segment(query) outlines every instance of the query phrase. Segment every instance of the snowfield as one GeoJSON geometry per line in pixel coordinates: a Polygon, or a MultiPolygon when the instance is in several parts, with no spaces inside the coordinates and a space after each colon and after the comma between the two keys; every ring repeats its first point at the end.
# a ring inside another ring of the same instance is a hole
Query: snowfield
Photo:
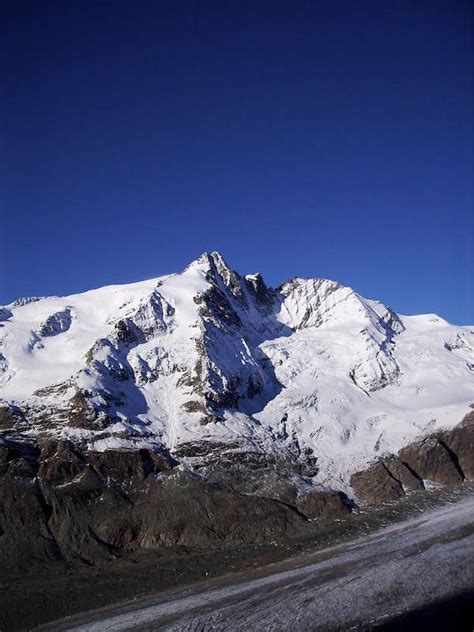
{"type": "Polygon", "coordinates": [[[380,302],[365,299],[351,289],[323,279],[293,279],[277,289],[268,288],[260,275],[241,276],[231,270],[218,253],[206,253],[180,273],[127,285],[106,287],[72,296],[22,299],[0,308],[0,398],[19,416],[19,434],[30,437],[43,433],[84,441],[93,449],[149,447],[171,451],[196,441],[225,445],[230,449],[293,455],[312,454],[320,467],[314,482],[321,486],[345,490],[351,474],[366,467],[377,456],[392,452],[434,430],[449,428],[460,422],[474,401],[474,327],[453,326],[437,315],[401,316],[380,302]],[[89,422],[73,423],[74,415],[80,415],[89,422]]]}

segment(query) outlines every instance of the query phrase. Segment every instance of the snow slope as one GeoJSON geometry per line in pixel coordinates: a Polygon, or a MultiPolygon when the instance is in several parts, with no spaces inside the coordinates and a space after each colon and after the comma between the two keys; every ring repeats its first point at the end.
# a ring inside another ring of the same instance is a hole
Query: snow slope
{"type": "Polygon", "coordinates": [[[474,327],[455,327],[436,315],[400,316],[379,302],[362,298],[352,289],[324,279],[293,279],[277,289],[268,288],[259,274],[244,277],[231,270],[218,253],[205,253],[181,273],[128,285],[106,287],[72,296],[22,299],[0,308],[0,396],[16,421],[3,432],[30,436],[45,433],[80,440],[94,448],[150,446],[174,452],[197,442],[224,446],[222,450],[278,454],[296,460],[314,456],[320,468],[315,483],[344,490],[352,473],[363,468],[378,455],[393,452],[427,433],[459,423],[474,400],[474,327]]]}

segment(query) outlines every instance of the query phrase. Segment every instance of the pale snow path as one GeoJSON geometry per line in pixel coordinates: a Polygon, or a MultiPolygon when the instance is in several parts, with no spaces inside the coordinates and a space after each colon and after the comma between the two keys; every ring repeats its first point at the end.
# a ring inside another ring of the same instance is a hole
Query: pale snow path
{"type": "Polygon", "coordinates": [[[268,567],[215,579],[200,585],[147,598],[140,602],[111,607],[41,628],[47,630],[85,632],[98,632],[126,630],[227,631],[348,629],[401,614],[474,589],[474,498],[470,497],[392,526],[352,542],[296,557],[268,567]]]}

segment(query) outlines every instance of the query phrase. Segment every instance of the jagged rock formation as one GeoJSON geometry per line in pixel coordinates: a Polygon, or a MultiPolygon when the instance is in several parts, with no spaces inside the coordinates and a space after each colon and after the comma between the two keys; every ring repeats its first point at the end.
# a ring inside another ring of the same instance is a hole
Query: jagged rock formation
{"type": "Polygon", "coordinates": [[[349,496],[361,502],[384,502],[425,486],[425,480],[448,484],[473,477],[473,429],[469,418],[459,425],[474,397],[474,328],[453,326],[435,315],[402,317],[380,302],[365,299],[351,289],[329,280],[296,278],[275,289],[267,286],[260,274],[240,276],[216,252],[204,254],[180,273],[125,286],[111,286],[72,296],[22,299],[0,309],[0,439],[5,533],[25,534],[21,546],[28,552],[29,542],[41,538],[44,554],[68,556],[135,546],[218,540],[235,520],[237,539],[244,538],[242,516],[259,516],[260,529],[298,529],[307,519],[347,513],[349,496]],[[177,498],[195,525],[185,526],[179,510],[174,518],[166,503],[176,507],[177,498]],[[144,513],[144,493],[161,507],[153,519],[144,513]],[[186,494],[192,489],[198,505],[187,506],[186,494]],[[22,498],[17,518],[11,504],[14,497],[22,498]],[[108,511],[122,518],[109,525],[108,511]]]}

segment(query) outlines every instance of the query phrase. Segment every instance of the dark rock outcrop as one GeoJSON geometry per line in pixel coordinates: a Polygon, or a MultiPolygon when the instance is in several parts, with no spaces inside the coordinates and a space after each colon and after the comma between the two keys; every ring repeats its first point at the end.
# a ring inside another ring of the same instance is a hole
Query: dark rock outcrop
{"type": "Polygon", "coordinates": [[[413,491],[423,489],[425,488],[423,481],[420,476],[398,457],[397,456],[394,456],[383,459],[383,464],[392,477],[401,483],[404,491],[413,491]]]}
{"type": "Polygon", "coordinates": [[[439,435],[433,435],[419,442],[410,445],[399,452],[400,457],[411,469],[417,473],[420,478],[444,484],[454,484],[463,480],[464,476],[457,463],[457,457],[446,445],[439,435]]]}
{"type": "Polygon", "coordinates": [[[0,407],[0,431],[5,431],[12,430],[18,423],[22,421],[22,416],[18,408],[10,404],[2,404],[0,407]]]}
{"type": "MultiPolygon", "coordinates": [[[[186,457],[188,465],[210,482],[224,485],[240,493],[279,500],[298,509],[299,490],[304,476],[310,478],[317,474],[318,470],[317,462],[311,451],[285,452],[259,450],[245,442],[225,443],[209,441],[197,441],[179,445],[173,453],[178,458],[186,457]]],[[[325,491],[319,494],[333,494],[325,491]]]]}
{"type": "Polygon", "coordinates": [[[222,484],[208,482],[202,478],[175,468],[176,462],[169,455],[157,454],[149,450],[90,452],[82,450],[71,442],[42,439],[35,445],[15,443],[4,440],[0,447],[0,567],[21,570],[56,559],[90,563],[114,557],[130,550],[168,546],[204,547],[255,542],[284,535],[303,533],[309,524],[299,510],[276,500],[243,494],[222,484]]]}
{"type": "MultiPolygon", "coordinates": [[[[0,443],[0,568],[26,570],[58,560],[91,564],[104,559],[110,559],[139,548],[240,546],[270,539],[308,534],[309,519],[342,518],[350,513],[350,503],[343,493],[313,489],[304,494],[295,482],[300,465],[278,453],[267,455],[242,449],[242,445],[199,443],[183,445],[174,455],[196,465],[195,470],[179,468],[174,457],[148,449],[88,451],[73,442],[42,437],[33,444],[4,438],[0,443]]],[[[384,456],[367,469],[352,476],[351,486],[358,501],[370,503],[394,502],[409,491],[423,489],[425,479],[447,485],[474,478],[474,413],[470,413],[460,425],[449,431],[439,432],[400,451],[399,455],[384,456]]]]}
{"type": "Polygon", "coordinates": [[[308,518],[313,519],[339,518],[346,517],[352,512],[347,498],[343,493],[334,491],[315,491],[308,493],[297,499],[296,504],[298,510],[308,518]]]}
{"type": "Polygon", "coordinates": [[[468,480],[474,480],[474,410],[466,415],[460,425],[443,435],[442,439],[444,443],[456,457],[458,467],[462,470],[464,477],[468,480]]]}
{"type": "Polygon", "coordinates": [[[352,488],[359,499],[363,501],[375,503],[397,500],[404,495],[404,491],[402,483],[393,476],[381,460],[369,468],[353,475],[350,482],[352,488]]]}
{"type": "Polygon", "coordinates": [[[393,501],[402,496],[408,491],[423,489],[425,481],[448,485],[456,484],[466,480],[474,480],[474,411],[465,416],[461,423],[450,430],[437,432],[400,450],[398,454],[382,458],[367,469],[353,475],[350,482],[356,497],[363,502],[374,503],[393,501]]]}
{"type": "Polygon", "coordinates": [[[35,479],[38,467],[32,455],[22,450],[16,445],[8,445],[2,444],[0,448],[0,566],[7,568],[16,568],[27,567],[28,563],[33,564],[36,560],[48,561],[60,558],[60,552],[48,526],[51,510],[44,497],[39,482],[35,479]]]}
{"type": "Polygon", "coordinates": [[[68,307],[63,310],[50,315],[42,324],[37,332],[40,337],[48,337],[55,336],[66,331],[70,328],[72,320],[71,309],[68,307]]]}

